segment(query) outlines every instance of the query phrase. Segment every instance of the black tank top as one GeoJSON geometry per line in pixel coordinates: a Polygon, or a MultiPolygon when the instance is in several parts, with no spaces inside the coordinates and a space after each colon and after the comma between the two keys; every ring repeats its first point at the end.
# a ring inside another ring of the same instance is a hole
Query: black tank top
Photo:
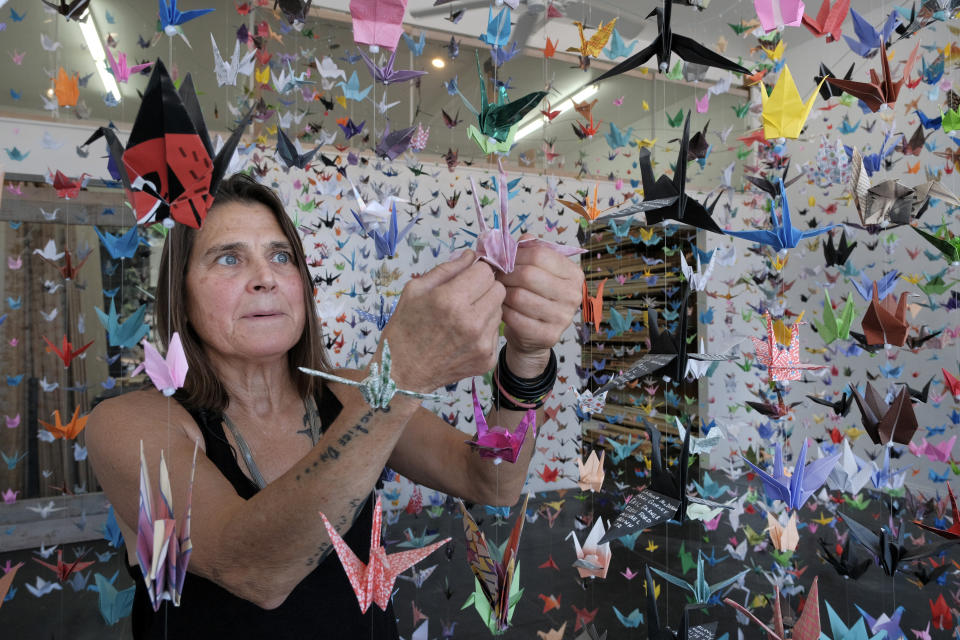
{"type": "MultiPolygon", "coordinates": [[[[180,607],[164,601],[158,612],[153,612],[139,566],[126,566],[136,585],[132,617],[133,638],[137,639],[226,638],[233,640],[261,638],[298,640],[336,638],[353,638],[393,640],[399,638],[392,604],[383,612],[374,602],[365,614],[361,614],[357,599],[336,553],[331,550],[326,559],[301,581],[278,609],[266,610],[229,592],[212,581],[188,572],[184,584],[180,607]]],[[[240,497],[250,499],[259,489],[241,472],[235,452],[224,437],[221,414],[202,410],[189,410],[203,433],[207,457],[233,486],[240,497]]],[[[373,502],[368,498],[356,521],[343,538],[361,561],[368,561],[373,502]]],[[[323,431],[335,420],[343,406],[332,392],[326,392],[318,405],[323,431]]],[[[255,558],[236,558],[237,562],[256,562],[255,558]]]]}

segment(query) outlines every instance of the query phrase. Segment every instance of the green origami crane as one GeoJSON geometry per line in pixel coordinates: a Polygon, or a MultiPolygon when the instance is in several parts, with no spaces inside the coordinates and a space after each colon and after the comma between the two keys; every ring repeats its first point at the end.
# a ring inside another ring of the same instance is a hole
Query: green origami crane
{"type": "Polygon", "coordinates": [[[849,339],[849,331],[856,312],[852,297],[848,296],[845,306],[839,318],[835,315],[830,298],[829,292],[825,291],[825,300],[822,323],[814,321],[814,325],[826,346],[839,339],[844,340],[849,339]]]}
{"type": "MultiPolygon", "coordinates": [[[[502,635],[505,630],[501,630],[496,616],[485,594],[478,578],[475,577],[475,591],[469,595],[461,608],[461,610],[473,605],[493,636],[502,635]]],[[[507,622],[511,621],[514,610],[523,593],[519,581],[520,567],[517,563],[510,589],[507,622]]]]}
{"type": "Polygon", "coordinates": [[[917,286],[928,296],[939,296],[950,290],[958,281],[954,280],[948,282],[943,278],[946,268],[935,274],[931,275],[924,273],[925,282],[922,284],[918,283],[917,286]]]}
{"type": "Polygon", "coordinates": [[[938,231],[936,235],[931,234],[917,227],[911,227],[937,249],[953,264],[960,264],[960,237],[956,236],[943,225],[938,231]]]}
{"type": "Polygon", "coordinates": [[[421,399],[441,400],[446,397],[442,394],[428,394],[398,389],[395,381],[390,378],[392,362],[388,342],[384,340],[380,363],[372,362],[369,367],[369,374],[363,381],[358,382],[328,373],[303,367],[298,367],[302,372],[358,388],[366,402],[375,409],[383,409],[388,407],[391,400],[397,393],[421,399]]]}
{"type": "Polygon", "coordinates": [[[942,128],[945,133],[949,133],[956,130],[960,130],[960,107],[952,110],[948,109],[945,113],[942,113],[942,128]]]}
{"type": "Polygon", "coordinates": [[[476,57],[477,69],[480,82],[480,90],[481,102],[479,111],[457,90],[466,107],[477,117],[479,126],[470,125],[467,130],[468,137],[477,143],[485,153],[508,152],[513,143],[516,126],[523,117],[538,105],[548,92],[543,91],[533,92],[511,102],[507,101],[506,86],[497,87],[496,103],[487,103],[486,79],[483,75],[477,52],[476,57]]]}

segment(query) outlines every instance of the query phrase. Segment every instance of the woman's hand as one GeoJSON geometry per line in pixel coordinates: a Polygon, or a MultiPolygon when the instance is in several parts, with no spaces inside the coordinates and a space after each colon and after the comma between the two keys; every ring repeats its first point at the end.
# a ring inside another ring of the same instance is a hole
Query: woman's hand
{"type": "Polygon", "coordinates": [[[570,324],[582,301],[583,274],[578,264],[546,247],[522,247],[518,249],[515,269],[509,274],[497,273],[497,279],[507,288],[502,311],[507,341],[507,361],[511,371],[519,378],[532,378],[538,376],[548,364],[550,350],[559,340],[562,334],[570,324]]]}
{"type": "Polygon", "coordinates": [[[489,371],[496,363],[501,310],[505,292],[504,286],[497,281],[490,266],[483,262],[475,262],[475,252],[468,250],[455,259],[439,265],[422,276],[406,283],[395,312],[383,331],[382,340],[388,340],[393,361],[393,378],[401,389],[428,392],[446,384],[489,371]]]}

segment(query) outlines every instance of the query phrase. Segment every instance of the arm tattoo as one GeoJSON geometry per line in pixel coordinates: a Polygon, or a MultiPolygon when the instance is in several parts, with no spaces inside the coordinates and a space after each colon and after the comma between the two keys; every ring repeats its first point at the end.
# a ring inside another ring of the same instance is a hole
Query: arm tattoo
{"type": "MultiPolygon", "coordinates": [[[[349,501],[349,515],[341,515],[338,519],[335,528],[343,532],[344,536],[356,521],[367,499],[359,498],[354,498],[349,501]],[[344,527],[349,520],[349,526],[344,527]]],[[[312,555],[307,558],[306,562],[306,566],[310,567],[322,563],[328,556],[332,548],[332,544],[321,543],[312,555]]]]}

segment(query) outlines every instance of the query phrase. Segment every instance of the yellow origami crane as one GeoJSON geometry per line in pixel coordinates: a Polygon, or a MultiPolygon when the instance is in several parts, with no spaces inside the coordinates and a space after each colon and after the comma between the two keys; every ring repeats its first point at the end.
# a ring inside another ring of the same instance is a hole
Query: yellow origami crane
{"type": "Polygon", "coordinates": [[[656,138],[650,139],[646,138],[635,139],[633,144],[639,149],[644,148],[653,148],[656,143],[656,138]]]}
{"type": "Polygon", "coordinates": [[[821,81],[804,104],[801,99],[789,68],[785,65],[782,72],[769,96],[763,88],[760,89],[763,113],[764,134],[767,139],[786,138],[796,139],[800,134],[807,119],[820,88],[825,80],[821,81]]]}
{"type": "Polygon", "coordinates": [[[266,66],[259,69],[254,69],[255,81],[258,84],[268,85],[270,81],[270,67],[266,66]]]}
{"type": "Polygon", "coordinates": [[[581,43],[579,47],[570,47],[566,51],[579,52],[582,56],[589,57],[597,57],[608,43],[617,19],[616,17],[605,25],[601,22],[597,28],[597,31],[588,39],[585,38],[583,27],[585,26],[580,22],[574,20],[573,24],[577,26],[581,43]]]}

